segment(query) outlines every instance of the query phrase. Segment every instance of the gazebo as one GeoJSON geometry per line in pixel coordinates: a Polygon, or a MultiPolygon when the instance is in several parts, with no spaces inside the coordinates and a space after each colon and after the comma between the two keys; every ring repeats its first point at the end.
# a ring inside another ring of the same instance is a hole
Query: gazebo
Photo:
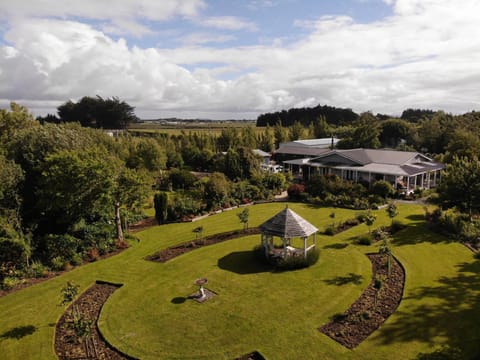
{"type": "Polygon", "coordinates": [[[283,257],[303,255],[306,260],[308,251],[315,248],[316,242],[316,233],[318,229],[289,208],[287,207],[261,225],[260,225],[262,245],[265,251],[266,257],[283,257]],[[294,237],[303,239],[304,248],[296,248],[291,246],[291,241],[294,237]],[[283,248],[279,249],[274,247],[273,240],[274,236],[282,239],[283,243],[283,248]],[[309,238],[313,233],[313,243],[307,247],[309,238]]]}

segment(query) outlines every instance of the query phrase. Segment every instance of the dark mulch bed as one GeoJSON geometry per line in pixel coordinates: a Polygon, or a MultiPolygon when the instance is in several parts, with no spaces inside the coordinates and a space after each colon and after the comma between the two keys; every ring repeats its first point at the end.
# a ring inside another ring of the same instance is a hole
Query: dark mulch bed
{"type": "Polygon", "coordinates": [[[191,241],[187,242],[171,247],[164,249],[152,255],[148,256],[144,259],[157,262],[164,262],[188,252],[192,251],[201,247],[216,244],[225,241],[244,236],[256,234],[260,234],[260,229],[257,227],[244,230],[239,230],[215,234],[210,236],[204,237],[203,239],[196,241],[191,241]]]}
{"type": "Polygon", "coordinates": [[[373,272],[373,276],[372,280],[360,297],[351,305],[349,309],[342,314],[336,314],[333,318],[331,322],[319,328],[319,331],[327,335],[349,349],[356,347],[383,323],[397,308],[402,298],[405,279],[405,273],[400,263],[393,256],[391,263],[391,272],[389,277],[386,262],[387,257],[383,254],[369,254],[368,256],[372,263],[373,272]],[[375,279],[381,279],[382,283],[377,295],[375,287],[375,279]]]}
{"type": "Polygon", "coordinates": [[[108,298],[120,286],[111,284],[98,282],[87,290],[73,303],[69,306],[56,325],[55,338],[55,351],[59,359],[134,359],[121,353],[115,349],[103,339],[97,328],[97,322],[103,305],[108,298]],[[73,312],[76,311],[87,319],[93,322],[90,335],[86,338],[79,338],[76,334],[72,327],[73,312]]]}
{"type": "Polygon", "coordinates": [[[158,225],[158,223],[155,217],[149,217],[129,226],[128,230],[133,233],[141,231],[156,225],[158,225]]]}

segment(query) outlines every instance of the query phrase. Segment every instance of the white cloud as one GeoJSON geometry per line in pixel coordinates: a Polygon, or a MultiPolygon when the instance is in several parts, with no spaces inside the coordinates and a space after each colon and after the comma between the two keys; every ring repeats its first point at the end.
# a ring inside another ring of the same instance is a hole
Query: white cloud
{"type": "Polygon", "coordinates": [[[270,8],[275,6],[276,4],[277,3],[271,0],[250,0],[247,5],[247,9],[248,8],[251,10],[257,10],[261,8],[270,8]]]}
{"type": "Polygon", "coordinates": [[[256,31],[257,27],[254,23],[234,16],[218,16],[214,17],[201,18],[196,21],[202,26],[230,30],[241,30],[256,31]]]}
{"type": "Polygon", "coordinates": [[[218,34],[208,33],[192,33],[187,35],[180,38],[179,39],[183,44],[188,45],[197,45],[209,43],[222,43],[230,41],[235,39],[235,36],[231,35],[218,34]]]}
{"type": "Polygon", "coordinates": [[[141,20],[160,21],[171,19],[176,16],[193,17],[197,16],[200,10],[204,9],[206,5],[203,0],[163,0],[159,1],[143,0],[80,0],[44,0],[40,1],[24,0],[16,0],[14,1],[0,1],[0,18],[7,20],[19,18],[29,18],[33,17],[40,18],[48,17],[63,18],[83,18],[93,20],[106,20],[108,24],[104,25],[104,29],[117,33],[127,31],[139,36],[151,33],[150,29],[140,23],[141,20]]]}
{"type": "MultiPolygon", "coordinates": [[[[10,24],[10,30],[3,36],[9,46],[0,46],[0,105],[12,100],[20,101],[38,112],[54,111],[55,107],[69,99],[77,99],[86,95],[117,96],[135,106],[139,115],[147,114],[151,117],[166,115],[251,118],[262,112],[284,109],[294,106],[311,106],[318,103],[351,108],[355,110],[398,114],[407,107],[440,108],[454,112],[462,112],[480,108],[477,88],[480,78],[480,40],[477,17],[480,7],[478,0],[465,0],[460,4],[445,0],[398,0],[391,3],[395,13],[386,19],[368,24],[358,24],[348,17],[321,17],[313,24],[308,35],[294,44],[234,47],[214,48],[212,43],[230,40],[223,34],[199,33],[188,35],[182,47],[146,49],[129,45],[124,39],[116,40],[90,25],[74,21],[31,18],[26,21],[16,17],[10,24]]],[[[215,24],[224,29],[227,17],[215,24]]],[[[178,10],[163,10],[165,14],[178,14],[178,10]]],[[[191,1],[183,4],[198,4],[204,3],[191,1]]]]}

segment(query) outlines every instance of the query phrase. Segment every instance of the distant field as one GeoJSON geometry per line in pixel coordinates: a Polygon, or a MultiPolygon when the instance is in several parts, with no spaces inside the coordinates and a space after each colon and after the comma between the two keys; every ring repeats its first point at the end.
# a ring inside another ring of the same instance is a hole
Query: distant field
{"type": "Polygon", "coordinates": [[[250,127],[254,128],[255,132],[264,132],[264,127],[257,128],[255,125],[255,121],[216,121],[202,122],[183,122],[173,123],[145,122],[133,124],[129,127],[129,131],[134,132],[161,133],[172,135],[179,135],[182,131],[187,132],[208,133],[216,135],[221,133],[222,129],[229,128],[234,128],[241,129],[245,127],[250,127]]]}

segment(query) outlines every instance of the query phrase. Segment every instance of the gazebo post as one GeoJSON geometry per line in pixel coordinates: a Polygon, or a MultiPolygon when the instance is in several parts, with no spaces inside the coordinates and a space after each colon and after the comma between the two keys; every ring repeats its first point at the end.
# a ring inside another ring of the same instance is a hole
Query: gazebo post
{"type": "Polygon", "coordinates": [[[307,237],[304,237],[304,258],[307,259],[307,237]]]}

